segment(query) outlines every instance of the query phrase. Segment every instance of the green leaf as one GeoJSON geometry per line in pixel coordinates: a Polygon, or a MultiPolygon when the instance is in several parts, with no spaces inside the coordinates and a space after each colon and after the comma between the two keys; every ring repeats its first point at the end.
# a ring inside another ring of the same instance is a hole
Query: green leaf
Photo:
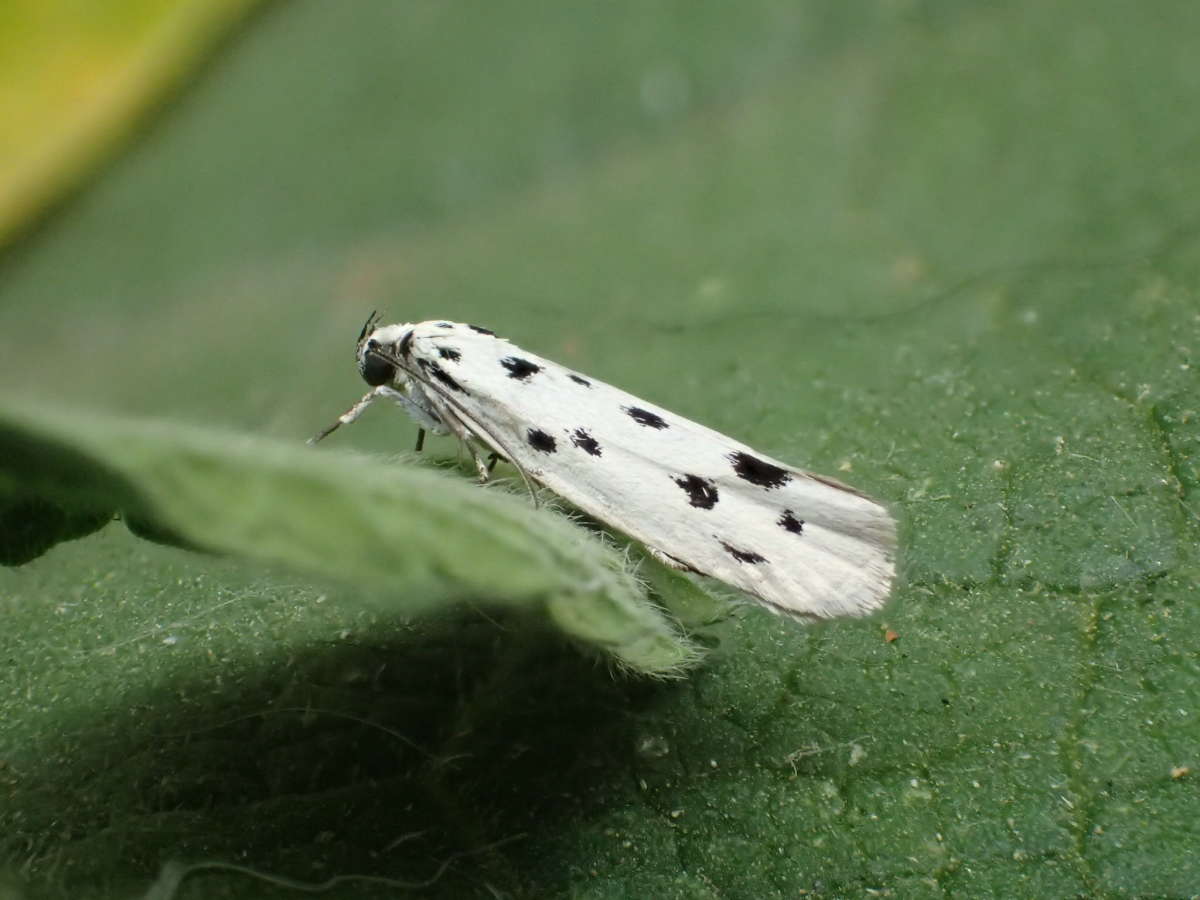
{"type": "MultiPolygon", "coordinates": [[[[879,617],[805,629],[753,608],[711,627],[707,663],[681,682],[616,679],[534,616],[457,609],[405,624],[318,578],[149,544],[112,527],[2,573],[0,850],[32,894],[132,898],[176,880],[178,898],[284,894],[250,873],[187,864],[230,863],[313,884],[341,875],[429,880],[428,896],[731,897],[1065,897],[1192,896],[1200,879],[1197,837],[1200,531],[1200,338],[1196,4],[1099,2],[617,3],[415,4],[302,2],[270,6],[131,154],[3,263],[0,310],[10,388],[39,399],[302,441],[361,394],[349,355],[363,318],[375,307],[397,322],[441,317],[483,323],[528,348],[891,502],[901,522],[901,585],[879,617]]],[[[412,442],[409,424],[374,409],[330,448],[391,452],[412,442]]],[[[389,896],[384,883],[338,881],[325,897],[389,896]]]]}
{"type": "MultiPolygon", "coordinates": [[[[387,466],[274,442],[168,424],[29,410],[0,412],[0,483],[16,501],[7,519],[36,504],[68,509],[93,529],[119,507],[138,533],[189,547],[240,556],[358,585],[384,595],[380,602],[399,615],[415,615],[448,598],[477,598],[500,604],[541,609],[568,634],[603,648],[632,670],[650,674],[676,673],[690,662],[694,652],[645,597],[623,557],[562,517],[500,491],[479,491],[460,479],[412,466],[387,466]]],[[[16,534],[0,534],[0,546],[27,547],[29,520],[17,522],[16,534]]],[[[79,536],[51,515],[43,527],[66,538],[79,536]]]]}

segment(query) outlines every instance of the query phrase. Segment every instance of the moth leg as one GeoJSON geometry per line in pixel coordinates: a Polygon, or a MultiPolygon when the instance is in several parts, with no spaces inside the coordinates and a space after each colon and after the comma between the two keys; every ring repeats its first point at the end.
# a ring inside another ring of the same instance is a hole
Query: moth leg
{"type": "Polygon", "coordinates": [[[315,444],[343,425],[351,424],[376,400],[382,398],[390,399],[399,405],[424,428],[428,428],[437,433],[445,433],[440,422],[433,418],[428,410],[401,391],[389,385],[381,385],[372,389],[332,424],[307,441],[308,445],[315,444]]]}
{"type": "Polygon", "coordinates": [[[474,445],[475,440],[481,442],[490,447],[498,447],[500,451],[490,451],[497,456],[504,450],[504,456],[516,469],[527,489],[535,507],[539,505],[537,495],[529,476],[503,444],[476,423],[470,421],[458,411],[451,408],[444,401],[433,404],[433,409],[443,427],[461,439],[470,449],[475,460],[481,483],[487,483],[490,469],[482,460],[474,445]]]}
{"type": "Polygon", "coordinates": [[[653,558],[660,563],[670,568],[682,571],[696,571],[693,567],[688,564],[653,546],[646,545],[646,549],[653,558]]]}
{"type": "MultiPolygon", "coordinates": [[[[448,430],[444,422],[440,419],[436,410],[429,406],[423,393],[412,396],[389,385],[383,385],[376,389],[382,397],[390,399],[402,408],[418,425],[419,430],[429,431],[435,434],[447,434],[448,430]]],[[[423,443],[423,436],[417,439],[423,443]]]]}
{"type": "Polygon", "coordinates": [[[356,403],[329,426],[308,440],[306,444],[313,445],[320,441],[341,426],[351,424],[377,399],[383,395],[382,386],[374,388],[368,392],[356,403]]]}
{"type": "Polygon", "coordinates": [[[426,432],[425,428],[419,426],[414,452],[422,452],[426,432]]]}
{"type": "MultiPolygon", "coordinates": [[[[480,484],[485,483],[489,480],[492,467],[474,447],[470,447],[471,451],[478,474],[480,484]]],[[[492,454],[493,459],[496,454],[492,454]]]]}
{"type": "MultiPolygon", "coordinates": [[[[496,464],[502,457],[495,451],[490,451],[485,459],[473,445],[465,442],[473,457],[479,476],[479,480],[481,484],[487,483],[496,464]]],[[[517,463],[511,463],[511,460],[506,460],[516,468],[526,486],[535,507],[540,505],[536,492],[525,471],[517,463]]]]}
{"type": "MultiPolygon", "coordinates": [[[[480,473],[480,483],[486,483],[489,479],[491,473],[498,461],[502,458],[499,453],[493,451],[488,454],[486,462],[476,453],[475,458],[476,465],[480,473]]],[[[527,489],[534,506],[540,506],[540,501],[529,477],[521,466],[510,459],[505,459],[516,469],[527,489]]]]}

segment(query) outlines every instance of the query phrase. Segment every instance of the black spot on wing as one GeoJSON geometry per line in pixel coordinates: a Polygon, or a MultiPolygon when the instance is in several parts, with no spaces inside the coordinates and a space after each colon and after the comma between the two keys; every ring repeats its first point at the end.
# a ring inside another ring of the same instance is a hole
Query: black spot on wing
{"type": "Polygon", "coordinates": [[[398,344],[399,354],[406,359],[410,354],[412,341],[414,334],[414,330],[408,330],[398,344]]]}
{"type": "Polygon", "coordinates": [[[732,462],[735,473],[741,478],[755,485],[770,489],[782,487],[790,481],[792,476],[786,470],[746,453],[738,451],[729,454],[727,458],[732,462]]]}
{"type": "Polygon", "coordinates": [[[673,478],[673,480],[688,496],[690,504],[695,507],[706,509],[712,509],[718,501],[718,491],[713,481],[694,474],[689,474],[673,478]]]}
{"type": "Polygon", "coordinates": [[[792,510],[784,510],[783,515],[776,521],[778,525],[787,531],[796,534],[802,534],[803,530],[804,521],[796,518],[792,510]]]}
{"type": "Polygon", "coordinates": [[[444,329],[451,329],[454,327],[453,323],[448,322],[444,321],[436,322],[436,327],[444,329]]]}
{"type": "Polygon", "coordinates": [[[507,371],[510,378],[526,381],[533,375],[541,371],[541,367],[531,361],[518,357],[511,356],[502,359],[501,364],[507,371]]]}
{"type": "Polygon", "coordinates": [[[722,548],[734,558],[738,562],[749,564],[758,564],[768,562],[766,558],[754,551],[738,549],[722,539],[717,538],[722,548]]]}
{"type": "Polygon", "coordinates": [[[540,429],[530,428],[527,432],[527,441],[534,449],[548,454],[557,452],[556,441],[554,437],[540,429]]]}
{"type": "Polygon", "coordinates": [[[459,361],[461,358],[461,353],[456,349],[448,347],[439,347],[438,350],[439,356],[443,359],[455,362],[459,361]]]}
{"type": "Polygon", "coordinates": [[[591,382],[585,378],[573,373],[569,375],[570,380],[576,383],[589,388],[591,387],[591,382]]]}
{"type": "Polygon", "coordinates": [[[667,422],[656,414],[650,411],[636,407],[622,407],[622,410],[639,424],[643,426],[661,430],[669,427],[667,422]]]}
{"type": "Polygon", "coordinates": [[[495,336],[495,332],[486,328],[473,324],[469,324],[468,327],[472,330],[480,334],[491,336],[495,336]]]}
{"type": "Polygon", "coordinates": [[[572,434],[571,439],[573,444],[593,456],[598,457],[602,455],[601,447],[596,440],[583,428],[576,428],[572,434]]]}

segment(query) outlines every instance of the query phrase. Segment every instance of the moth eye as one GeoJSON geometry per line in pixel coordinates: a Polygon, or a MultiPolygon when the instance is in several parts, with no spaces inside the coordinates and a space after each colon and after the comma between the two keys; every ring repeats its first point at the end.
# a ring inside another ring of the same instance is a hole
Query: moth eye
{"type": "MultiPolygon", "coordinates": [[[[360,373],[363,379],[369,386],[376,387],[394,381],[395,371],[395,366],[390,362],[379,355],[368,352],[364,356],[360,365],[360,373]]],[[[376,342],[372,341],[368,343],[368,347],[377,346],[376,342]]]]}

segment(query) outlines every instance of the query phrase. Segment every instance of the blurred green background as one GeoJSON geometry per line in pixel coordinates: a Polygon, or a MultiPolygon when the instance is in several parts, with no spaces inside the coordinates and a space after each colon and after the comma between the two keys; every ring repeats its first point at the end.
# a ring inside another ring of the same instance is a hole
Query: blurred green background
{"type": "MultiPolygon", "coordinates": [[[[1191,3],[697,2],[301,3],[152,3],[10,5],[0,40],[0,128],[0,336],[6,397],[303,440],[361,394],[350,352],[363,318],[469,320],[796,463],[840,477],[892,504],[902,523],[902,577],[892,604],[876,618],[805,629],[750,608],[715,632],[706,664],[681,683],[619,677],[530,618],[500,618],[473,604],[415,627],[355,602],[350,590],[280,570],[148,544],[115,525],[0,575],[0,859],[14,897],[291,897],[295,892],[230,870],[193,871],[173,892],[167,861],[219,860],[310,883],[350,875],[422,882],[439,897],[1189,896],[1200,886],[1197,553],[1200,122],[1200,8],[1191,3]]],[[[335,440],[368,453],[408,449],[414,430],[402,417],[375,411],[335,440]]],[[[345,880],[325,897],[396,896],[395,885],[345,880]]]]}

